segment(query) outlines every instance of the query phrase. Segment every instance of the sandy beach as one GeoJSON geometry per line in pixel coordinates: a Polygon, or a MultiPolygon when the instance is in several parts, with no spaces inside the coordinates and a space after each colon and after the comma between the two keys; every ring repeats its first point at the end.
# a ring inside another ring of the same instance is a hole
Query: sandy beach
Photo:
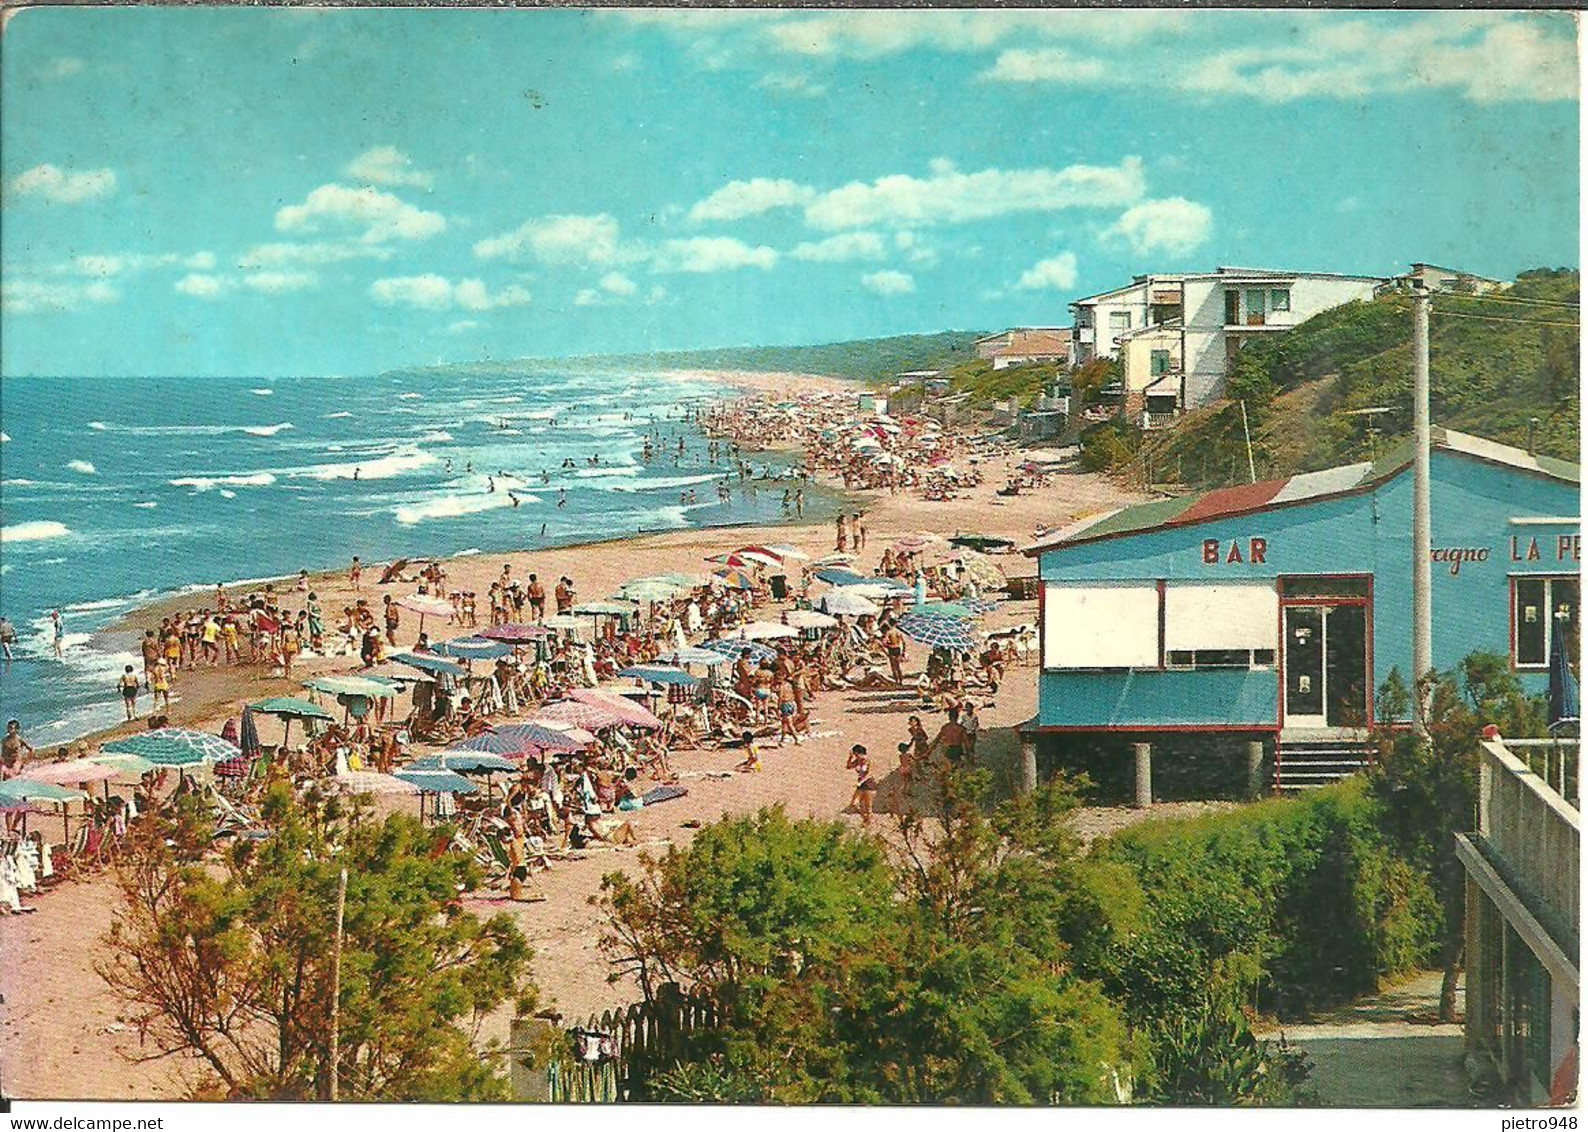
{"type": "MultiPolygon", "coordinates": [[[[0,917],[0,1074],[8,1094],[22,1097],[179,1098],[191,1090],[194,1068],[167,1060],[138,1064],[138,1036],[118,1015],[116,1001],[91,968],[94,954],[114,913],[111,883],[102,878],[65,884],[37,898],[33,915],[0,917]]],[[[671,759],[688,796],[631,815],[644,850],[686,843],[693,824],[780,803],[796,816],[832,817],[844,811],[854,784],[843,763],[850,745],[859,742],[882,754],[878,829],[898,805],[896,746],[911,708],[886,691],[825,692],[812,708],[814,739],[801,746],[769,749],[760,775],[732,774],[740,755],[732,750],[682,751],[671,759]]],[[[608,982],[609,967],[598,947],[603,917],[593,901],[605,872],[637,868],[637,850],[592,848],[536,877],[533,885],[545,901],[520,905],[481,902],[478,912],[510,908],[535,949],[534,972],[544,1001],[572,1019],[631,1000],[633,988],[608,982]]],[[[814,558],[833,549],[833,529],[827,523],[689,530],[548,550],[484,554],[448,560],[449,587],[484,591],[507,563],[516,577],[571,575],[582,599],[605,597],[627,578],[670,571],[699,571],[704,557],[758,541],[793,544],[814,558]]],[[[929,502],[911,493],[861,496],[870,537],[859,564],[868,571],[894,537],[907,533],[979,531],[1024,542],[1034,531],[1135,498],[1100,476],[1074,470],[1051,475],[1044,487],[1011,499],[995,491],[1020,457],[1013,454],[984,464],[985,482],[947,502],[929,502]]],[[[287,680],[254,666],[183,673],[171,723],[214,730],[246,700],[294,692],[308,675],[354,667],[357,658],[308,660],[287,680]]],[[[982,701],[982,750],[994,775],[1007,774],[1016,748],[1012,729],[1036,711],[1035,664],[1012,669],[995,699],[982,701]]],[[[407,585],[376,586],[380,570],[371,564],[356,595],[344,573],[323,573],[311,581],[329,611],[362,597],[408,592],[407,585]]],[[[1139,811],[1091,809],[1082,814],[1083,832],[1095,836],[1135,819],[1139,811]]],[[[986,629],[1036,621],[1036,601],[1008,602],[986,619],[986,629]]],[[[746,390],[788,392],[792,375],[721,375],[746,390]]],[[[1014,553],[1001,559],[1010,576],[1034,573],[1034,562],[1014,553]]],[[[159,623],[158,605],[128,618],[129,628],[159,623]]],[[[492,1017],[483,1037],[505,1038],[508,1016],[492,1017]]],[[[912,645],[905,671],[918,670],[927,650],[912,645]]],[[[430,623],[433,640],[470,632],[430,623]]],[[[273,720],[261,726],[266,743],[277,739],[273,720]]],[[[415,625],[407,621],[401,640],[411,642],[415,625]]]]}

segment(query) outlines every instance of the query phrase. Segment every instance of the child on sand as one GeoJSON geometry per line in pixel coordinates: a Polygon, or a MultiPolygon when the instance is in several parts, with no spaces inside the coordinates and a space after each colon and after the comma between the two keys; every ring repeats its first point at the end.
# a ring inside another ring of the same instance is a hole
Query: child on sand
{"type": "Polygon", "coordinates": [[[850,810],[859,810],[864,825],[869,825],[872,819],[874,801],[878,785],[871,771],[866,748],[862,745],[857,744],[852,747],[845,767],[854,770],[856,777],[856,785],[849,806],[850,810]]]}
{"type": "Polygon", "coordinates": [[[755,742],[754,734],[748,730],[743,732],[742,739],[746,755],[745,759],[735,768],[742,772],[758,772],[761,768],[758,751],[755,742]]]}

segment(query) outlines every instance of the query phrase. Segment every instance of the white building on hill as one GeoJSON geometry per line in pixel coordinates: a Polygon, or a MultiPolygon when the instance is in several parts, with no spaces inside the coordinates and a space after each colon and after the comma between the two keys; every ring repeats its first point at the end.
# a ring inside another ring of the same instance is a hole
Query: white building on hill
{"type": "Polygon", "coordinates": [[[1122,340],[1141,342],[1144,337],[1152,339],[1151,347],[1123,351],[1126,367],[1148,367],[1142,373],[1125,373],[1123,384],[1127,392],[1153,386],[1155,392],[1175,391],[1181,409],[1198,408],[1220,394],[1229,361],[1245,342],[1261,336],[1284,332],[1321,312],[1350,302],[1371,300],[1384,278],[1314,272],[1221,267],[1210,273],[1141,275],[1129,285],[1080,299],[1070,305],[1074,317],[1072,358],[1077,366],[1098,357],[1121,357],[1122,340]],[[1160,333],[1142,337],[1137,331],[1157,327],[1160,333]]]}

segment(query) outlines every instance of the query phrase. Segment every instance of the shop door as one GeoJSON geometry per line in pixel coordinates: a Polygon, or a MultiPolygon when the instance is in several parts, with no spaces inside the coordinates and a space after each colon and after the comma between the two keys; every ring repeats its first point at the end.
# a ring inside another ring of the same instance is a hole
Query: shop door
{"type": "Polygon", "coordinates": [[[1285,607],[1285,724],[1294,727],[1361,727],[1366,725],[1366,608],[1361,605],[1294,605],[1285,607]]]}

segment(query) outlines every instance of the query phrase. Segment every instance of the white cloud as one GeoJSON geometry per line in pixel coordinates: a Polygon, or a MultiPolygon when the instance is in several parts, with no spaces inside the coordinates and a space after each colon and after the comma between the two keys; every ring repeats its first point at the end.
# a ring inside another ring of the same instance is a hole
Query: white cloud
{"type": "Polygon", "coordinates": [[[1137,254],[1144,255],[1157,252],[1173,255],[1186,255],[1202,246],[1208,240],[1212,226],[1212,213],[1206,206],[1180,197],[1145,201],[1127,210],[1116,223],[1104,231],[1105,237],[1122,237],[1137,254]]]}
{"type": "Polygon", "coordinates": [[[1126,75],[1115,64],[1094,58],[1082,58],[1061,47],[1030,49],[1016,48],[1003,51],[982,77],[996,81],[1033,83],[1038,82],[1061,84],[1096,85],[1126,75]]]}
{"type": "Polygon", "coordinates": [[[443,310],[456,306],[473,311],[485,311],[501,307],[524,305],[532,301],[529,292],[520,285],[512,285],[493,293],[479,279],[465,279],[454,284],[445,277],[432,273],[414,276],[385,278],[374,281],[370,289],[371,297],[386,306],[405,305],[422,309],[443,310]]]}
{"type": "Polygon", "coordinates": [[[429,188],[433,183],[433,176],[416,168],[410,157],[391,145],[372,148],[359,155],[344,170],[349,177],[360,184],[393,187],[410,187],[429,188]]]}
{"type": "Polygon", "coordinates": [[[1159,11],[1024,11],[872,10],[794,16],[764,28],[764,38],[775,48],[792,54],[815,57],[875,58],[924,49],[970,53],[990,49],[1007,40],[1089,40],[1100,43],[1129,44],[1154,36],[1173,36],[1185,26],[1183,14],[1159,11]]]}
{"type": "Polygon", "coordinates": [[[213,270],[217,263],[217,258],[212,252],[202,251],[189,256],[182,261],[182,266],[192,270],[203,271],[213,270]]]}
{"type": "Polygon", "coordinates": [[[886,251],[882,237],[872,232],[861,231],[838,234],[815,242],[807,242],[797,245],[789,254],[794,259],[813,262],[848,262],[858,260],[875,260],[884,258],[886,251]]]}
{"type": "Polygon", "coordinates": [[[578,291],[575,296],[573,302],[575,306],[591,306],[602,305],[602,295],[594,288],[585,288],[578,291]]]}
{"type": "Polygon", "coordinates": [[[286,242],[261,244],[251,247],[238,258],[236,266],[246,269],[306,267],[327,265],[362,258],[382,260],[390,259],[393,254],[392,248],[353,241],[312,241],[300,243],[286,242]]]}
{"type": "Polygon", "coordinates": [[[112,303],[120,299],[120,292],[104,280],[87,283],[58,283],[26,278],[0,278],[0,309],[15,313],[54,313],[78,310],[84,307],[112,303]]]}
{"type": "Polygon", "coordinates": [[[173,286],[177,292],[193,297],[209,299],[218,298],[229,289],[229,281],[223,277],[209,274],[192,273],[177,281],[173,286]]]}
{"type": "Polygon", "coordinates": [[[817,82],[802,74],[781,72],[764,75],[756,84],[759,88],[779,93],[804,97],[821,97],[827,93],[828,87],[827,83],[817,82]]]}
{"type": "Polygon", "coordinates": [[[369,187],[352,188],[334,183],[320,186],[311,192],[302,204],[282,207],[276,214],[275,225],[277,231],[313,233],[328,227],[362,229],[360,239],[367,244],[377,244],[391,240],[417,240],[434,236],[446,228],[446,220],[441,214],[422,210],[391,194],[369,187]]]}
{"type": "Polygon", "coordinates": [[[914,279],[908,274],[893,270],[885,270],[861,276],[861,284],[878,295],[891,296],[912,293],[915,289],[914,279]]]}
{"type": "Polygon", "coordinates": [[[57,203],[80,203],[109,195],[115,190],[117,179],[113,170],[106,168],[76,172],[45,163],[27,170],[15,177],[11,183],[12,191],[19,196],[34,196],[57,203]]]}
{"type": "Polygon", "coordinates": [[[469,319],[462,319],[450,323],[445,329],[446,332],[452,334],[461,334],[476,329],[481,325],[477,320],[469,319]]]}
{"type": "Polygon", "coordinates": [[[787,179],[755,178],[747,181],[732,181],[693,206],[689,214],[691,221],[731,221],[781,208],[806,204],[816,197],[815,190],[787,179]]]}
{"type": "Polygon", "coordinates": [[[600,281],[600,288],[610,294],[621,297],[631,296],[637,292],[637,284],[631,279],[619,272],[609,272],[600,281]]]}
{"type": "Polygon", "coordinates": [[[610,214],[593,215],[548,215],[529,220],[511,232],[479,241],[473,245],[474,254],[481,259],[504,259],[515,261],[531,258],[547,264],[605,264],[628,261],[637,253],[620,245],[618,222],[610,214]]]}
{"type": "Polygon", "coordinates": [[[754,266],[766,270],[776,265],[778,252],[769,246],[752,246],[733,237],[696,237],[698,238],[668,240],[657,249],[653,262],[654,270],[693,273],[708,273],[754,266]]]}
{"type": "Polygon", "coordinates": [[[820,195],[805,208],[807,223],[827,230],[877,225],[918,226],[986,219],[1013,213],[1127,205],[1144,193],[1143,165],[1138,157],[1127,157],[1117,166],[1072,165],[1062,169],[987,170],[964,174],[942,159],[931,164],[929,177],[919,178],[905,174],[887,175],[871,183],[855,182],[820,195]]]}
{"type": "Polygon", "coordinates": [[[1066,252],[1043,260],[1023,272],[1016,286],[1026,290],[1041,290],[1045,289],[1068,290],[1075,286],[1077,275],[1077,260],[1073,252],[1066,252]]]}
{"type": "Polygon", "coordinates": [[[243,276],[241,281],[243,286],[265,293],[282,293],[311,288],[318,284],[320,278],[312,272],[295,272],[261,271],[243,276]]]}

